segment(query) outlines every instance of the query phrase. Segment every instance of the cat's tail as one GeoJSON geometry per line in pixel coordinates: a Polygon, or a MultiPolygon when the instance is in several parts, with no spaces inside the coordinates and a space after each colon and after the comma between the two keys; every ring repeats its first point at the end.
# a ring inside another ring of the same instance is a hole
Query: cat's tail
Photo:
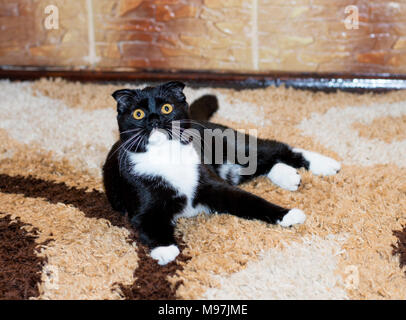
{"type": "Polygon", "coordinates": [[[204,95],[196,100],[190,105],[190,109],[191,117],[193,120],[204,121],[208,121],[212,116],[218,109],[219,108],[218,104],[218,100],[216,96],[214,95],[204,95]]]}

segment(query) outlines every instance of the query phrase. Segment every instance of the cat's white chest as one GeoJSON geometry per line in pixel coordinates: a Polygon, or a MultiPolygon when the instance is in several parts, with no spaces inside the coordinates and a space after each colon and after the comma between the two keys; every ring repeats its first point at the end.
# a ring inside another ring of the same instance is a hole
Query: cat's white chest
{"type": "Polygon", "coordinates": [[[132,165],[132,171],[134,174],[144,176],[159,177],[163,179],[168,183],[180,194],[186,196],[187,200],[187,204],[183,211],[178,215],[184,215],[191,216],[194,210],[191,204],[195,194],[198,183],[200,158],[191,144],[186,145],[182,144],[177,140],[169,140],[165,134],[157,132],[150,137],[146,152],[142,153],[130,153],[130,161],[132,165]]]}

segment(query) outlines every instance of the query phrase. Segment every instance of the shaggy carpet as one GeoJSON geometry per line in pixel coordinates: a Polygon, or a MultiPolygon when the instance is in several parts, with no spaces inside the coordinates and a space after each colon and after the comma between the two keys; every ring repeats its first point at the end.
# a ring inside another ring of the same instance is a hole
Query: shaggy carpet
{"type": "Polygon", "coordinates": [[[0,82],[0,257],[0,298],[9,299],[406,299],[406,92],[401,91],[382,94],[316,93],[279,88],[236,91],[223,89],[184,89],[189,102],[205,94],[216,94],[220,107],[212,120],[239,129],[257,128],[259,137],[281,140],[294,146],[319,152],[341,161],[343,166],[338,175],[323,178],[301,170],[302,184],[297,192],[282,191],[263,176],[241,187],[275,203],[288,207],[297,207],[305,211],[307,218],[305,225],[286,229],[256,221],[248,221],[228,215],[203,215],[179,221],[176,232],[182,253],[175,261],[161,268],[150,256],[125,218],[110,209],[103,192],[100,168],[110,147],[117,138],[115,103],[110,94],[121,86],[106,84],[86,84],[61,81],[40,80],[35,82],[0,82]]]}

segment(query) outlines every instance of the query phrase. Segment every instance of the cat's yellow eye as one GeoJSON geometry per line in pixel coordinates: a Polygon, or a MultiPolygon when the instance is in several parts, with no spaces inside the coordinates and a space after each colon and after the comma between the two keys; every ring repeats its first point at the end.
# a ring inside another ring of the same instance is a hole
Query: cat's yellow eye
{"type": "Polygon", "coordinates": [[[164,104],[161,108],[161,112],[164,114],[168,114],[172,112],[173,110],[173,106],[170,104],[164,104]]]}
{"type": "Polygon", "coordinates": [[[139,109],[136,109],[133,113],[133,117],[137,120],[139,120],[143,118],[144,118],[145,114],[143,110],[139,109]]]}

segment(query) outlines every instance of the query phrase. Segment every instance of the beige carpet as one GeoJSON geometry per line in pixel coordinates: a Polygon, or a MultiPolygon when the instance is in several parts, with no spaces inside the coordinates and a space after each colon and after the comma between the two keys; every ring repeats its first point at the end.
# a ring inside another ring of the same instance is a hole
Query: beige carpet
{"type": "Polygon", "coordinates": [[[220,108],[213,120],[240,129],[256,128],[260,137],[278,139],[294,146],[316,151],[340,160],[343,166],[339,174],[331,177],[319,177],[302,171],[302,184],[296,193],[282,190],[263,177],[242,186],[247,190],[278,204],[303,209],[308,217],[304,225],[288,229],[255,221],[247,221],[227,215],[200,216],[179,221],[177,233],[184,247],[178,261],[162,268],[150,258],[127,222],[109,209],[103,193],[100,168],[109,149],[117,137],[115,103],[110,94],[122,86],[88,84],[41,80],[36,82],[0,82],[0,219],[3,227],[15,241],[0,253],[0,264],[10,265],[0,275],[0,298],[65,299],[150,299],[167,298],[190,299],[406,299],[406,275],[400,264],[405,257],[405,238],[400,231],[406,223],[406,92],[394,92],[380,95],[339,93],[329,94],[278,88],[237,91],[222,89],[184,89],[189,102],[209,92],[218,96],[220,108]],[[36,241],[36,249],[19,250],[19,242],[36,241]],[[7,258],[24,254],[31,259],[11,259],[17,265],[12,266],[7,258]],[[40,271],[39,277],[33,277],[36,264],[40,271]],[[17,277],[11,278],[15,270],[22,270],[17,277]]]}

